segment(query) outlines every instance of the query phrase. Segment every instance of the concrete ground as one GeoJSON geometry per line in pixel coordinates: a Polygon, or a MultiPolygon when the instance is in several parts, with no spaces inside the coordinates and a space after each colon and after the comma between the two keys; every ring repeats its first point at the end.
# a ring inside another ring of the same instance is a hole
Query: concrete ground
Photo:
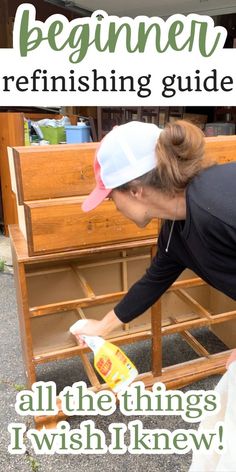
{"type": "Polygon", "coordinates": [[[5,237],[4,236],[0,234],[0,262],[3,261],[4,263],[4,271],[7,272],[12,272],[12,258],[11,253],[10,242],[9,238],[5,237]]]}
{"type": "MultiPolygon", "coordinates": [[[[191,461],[191,453],[181,455],[177,454],[134,455],[127,453],[122,455],[98,454],[36,455],[28,439],[25,437],[26,452],[22,455],[13,455],[8,452],[9,439],[8,424],[17,422],[26,424],[28,428],[34,428],[33,422],[30,417],[20,417],[16,412],[14,407],[17,392],[25,385],[24,369],[21,352],[14,282],[11,266],[11,259],[9,249],[9,239],[0,237],[0,259],[3,258],[7,262],[6,270],[0,273],[0,311],[1,333],[0,353],[1,357],[0,378],[0,413],[1,435],[0,471],[42,472],[60,472],[85,470],[89,472],[108,472],[112,470],[116,472],[134,472],[146,470],[150,472],[183,472],[188,471],[191,461]]],[[[56,382],[58,391],[62,390],[66,385],[70,385],[79,380],[84,380],[89,384],[80,359],[76,357],[68,360],[62,360],[45,364],[37,368],[38,380],[48,381],[52,380],[56,382]]],[[[164,365],[182,362],[196,357],[189,346],[180,340],[176,334],[164,338],[163,349],[163,355],[164,365]]],[[[198,423],[187,423],[178,416],[149,416],[139,417],[146,429],[165,428],[171,431],[182,428],[186,429],[198,427],[198,423]]],[[[145,341],[124,348],[141,373],[150,370],[150,341],[145,341]]],[[[126,424],[138,417],[124,417],[118,409],[112,416],[83,417],[82,420],[93,419],[97,428],[103,431],[108,438],[108,427],[110,423],[120,422],[126,424]]],[[[213,334],[202,328],[197,331],[197,337],[212,353],[226,348],[213,334]]],[[[220,376],[213,376],[181,389],[185,391],[196,389],[210,390],[218,383],[220,376]]],[[[68,420],[72,429],[79,428],[81,417],[77,416],[68,420]]]]}

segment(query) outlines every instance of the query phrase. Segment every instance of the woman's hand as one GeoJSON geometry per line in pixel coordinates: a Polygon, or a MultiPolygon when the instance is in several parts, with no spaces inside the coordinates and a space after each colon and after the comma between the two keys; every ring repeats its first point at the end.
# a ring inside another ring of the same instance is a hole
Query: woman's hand
{"type": "Polygon", "coordinates": [[[93,319],[88,319],[85,324],[82,328],[78,328],[74,334],[81,347],[86,346],[86,344],[84,340],[80,337],[81,335],[98,336],[104,337],[106,334],[103,328],[101,321],[100,321],[93,319]]]}
{"type": "Polygon", "coordinates": [[[80,346],[86,346],[85,340],[81,339],[80,335],[98,336],[105,337],[113,330],[117,327],[123,324],[115,314],[113,310],[107,314],[102,320],[87,319],[83,326],[78,328],[74,333],[75,337],[79,342],[80,346]]]}

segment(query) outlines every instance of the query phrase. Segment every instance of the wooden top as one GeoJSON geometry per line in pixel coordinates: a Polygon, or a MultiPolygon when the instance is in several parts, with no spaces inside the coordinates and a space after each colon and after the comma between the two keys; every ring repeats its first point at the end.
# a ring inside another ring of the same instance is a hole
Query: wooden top
{"type": "Polygon", "coordinates": [[[9,225],[9,233],[12,244],[16,252],[17,260],[19,262],[23,262],[34,263],[52,261],[59,261],[72,259],[76,257],[89,255],[111,251],[129,249],[156,245],[157,241],[157,238],[143,239],[143,240],[128,242],[107,245],[105,246],[89,248],[77,250],[72,250],[54,254],[47,254],[35,256],[29,256],[28,251],[27,243],[23,235],[20,230],[18,225],[9,225]]]}

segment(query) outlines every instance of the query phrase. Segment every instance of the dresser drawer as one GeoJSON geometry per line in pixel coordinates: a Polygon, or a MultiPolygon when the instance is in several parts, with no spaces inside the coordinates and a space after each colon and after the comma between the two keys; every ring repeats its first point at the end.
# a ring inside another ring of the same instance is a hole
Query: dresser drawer
{"type": "Polygon", "coordinates": [[[29,255],[36,255],[80,249],[87,247],[102,246],[107,244],[157,237],[159,230],[160,220],[154,220],[145,228],[138,228],[134,223],[123,216],[117,211],[112,201],[108,200],[89,213],[84,213],[81,208],[83,197],[71,197],[37,201],[25,203],[25,223],[21,225],[22,232],[26,231],[25,237],[28,243],[29,255]]]}
{"type": "Polygon", "coordinates": [[[95,181],[93,169],[94,158],[98,143],[86,143],[74,145],[59,145],[13,148],[14,169],[16,177],[16,181],[18,200],[20,205],[27,201],[39,200],[49,198],[65,197],[85,195],[89,194],[95,185],[95,181]]]}

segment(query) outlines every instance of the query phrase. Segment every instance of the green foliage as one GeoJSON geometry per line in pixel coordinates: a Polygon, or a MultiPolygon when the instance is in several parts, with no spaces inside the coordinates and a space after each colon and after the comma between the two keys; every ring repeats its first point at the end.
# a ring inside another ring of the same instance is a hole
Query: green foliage
{"type": "Polygon", "coordinates": [[[14,384],[14,389],[18,391],[21,391],[26,389],[26,386],[24,385],[18,384],[14,384]]]}
{"type": "Polygon", "coordinates": [[[27,454],[27,459],[31,467],[32,472],[39,472],[39,469],[40,465],[34,457],[29,454],[28,456],[27,454]]]}
{"type": "Polygon", "coordinates": [[[0,271],[4,271],[5,263],[3,259],[0,259],[0,271]]]}

